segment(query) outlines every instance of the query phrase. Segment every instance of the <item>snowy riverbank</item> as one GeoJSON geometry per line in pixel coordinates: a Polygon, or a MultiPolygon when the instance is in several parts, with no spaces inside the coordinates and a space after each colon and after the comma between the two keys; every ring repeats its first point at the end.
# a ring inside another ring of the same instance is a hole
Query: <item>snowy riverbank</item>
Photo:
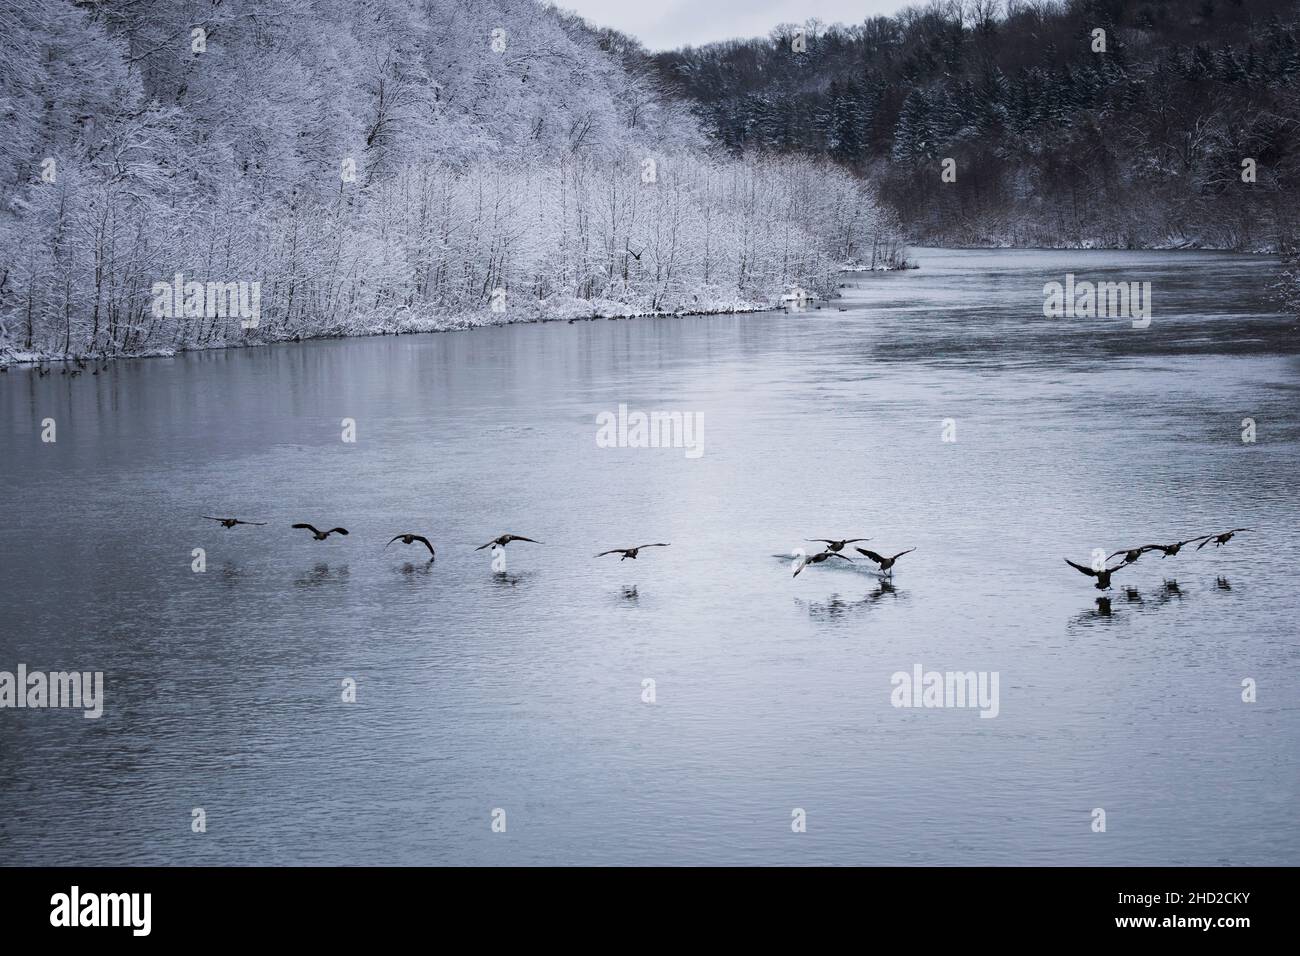
{"type": "Polygon", "coordinates": [[[256,329],[240,330],[236,320],[231,336],[202,343],[116,352],[97,350],[79,353],[11,349],[0,353],[0,369],[15,365],[73,364],[105,359],[168,357],[185,352],[248,347],[323,339],[449,332],[516,324],[613,320],[652,317],[678,317],[766,312],[782,308],[777,295],[769,302],[724,299],[673,310],[641,308],[608,300],[566,300],[495,312],[489,309],[452,314],[422,313],[406,308],[379,311],[363,317],[350,317],[308,329],[285,328],[270,321],[256,329]]]}

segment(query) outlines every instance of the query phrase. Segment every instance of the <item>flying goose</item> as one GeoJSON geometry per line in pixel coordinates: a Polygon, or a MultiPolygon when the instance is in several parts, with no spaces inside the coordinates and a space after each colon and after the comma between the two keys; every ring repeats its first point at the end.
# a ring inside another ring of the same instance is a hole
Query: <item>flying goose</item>
{"type": "Polygon", "coordinates": [[[240,524],[264,526],[266,522],[252,522],[236,518],[207,516],[205,514],[204,519],[213,520],[219,522],[223,527],[228,529],[240,524]]]}
{"type": "Polygon", "coordinates": [[[1185,540],[1177,541],[1171,544],[1149,544],[1137,548],[1118,551],[1110,555],[1107,560],[1121,554],[1125,556],[1125,564],[1133,563],[1144,553],[1150,551],[1162,551],[1162,558],[1177,555],[1183,546],[1199,539],[1194,538],[1185,540]]]}
{"type": "Polygon", "coordinates": [[[670,545],[667,543],[655,543],[653,544],[646,544],[632,548],[617,548],[602,552],[593,557],[599,557],[617,553],[621,554],[620,562],[629,558],[636,560],[640,549],[651,547],[665,547],[670,545]]]}
{"type": "Polygon", "coordinates": [[[1236,534],[1240,532],[1253,532],[1255,529],[1243,528],[1238,528],[1219,534],[1213,534],[1205,536],[1195,550],[1199,550],[1212,541],[1215,543],[1216,548],[1225,544],[1236,534]]]}
{"type": "Polygon", "coordinates": [[[833,553],[838,553],[844,548],[846,544],[869,541],[869,538],[859,538],[857,539],[805,539],[806,541],[815,542],[821,542],[826,544],[827,550],[833,553]]]}
{"type": "Polygon", "coordinates": [[[344,528],[340,527],[336,527],[326,531],[322,531],[307,523],[297,523],[290,526],[296,529],[305,529],[311,531],[315,540],[322,541],[327,539],[330,534],[337,533],[345,536],[350,533],[344,528]]]}
{"type": "Polygon", "coordinates": [[[1098,578],[1095,587],[1099,590],[1111,589],[1110,581],[1111,575],[1127,565],[1122,563],[1113,568],[1098,570],[1078,564],[1068,559],[1064,559],[1070,566],[1087,575],[1098,578]]]}
{"type": "Polygon", "coordinates": [[[513,541],[523,541],[533,543],[543,543],[530,538],[513,534],[503,534],[479,547],[474,550],[482,550],[486,548],[494,546],[503,547],[513,541]]]}
{"type": "Polygon", "coordinates": [[[849,563],[853,563],[849,558],[839,553],[827,550],[813,555],[807,556],[794,572],[792,576],[796,578],[806,566],[823,562],[832,557],[836,557],[849,563]]]}
{"type": "Polygon", "coordinates": [[[883,556],[867,549],[859,548],[855,548],[855,550],[878,564],[880,571],[888,573],[892,575],[892,567],[899,557],[917,549],[911,548],[890,557],[883,556]]]}
{"type": "Polygon", "coordinates": [[[403,544],[408,545],[418,542],[424,545],[429,551],[431,556],[429,561],[433,561],[436,557],[434,548],[426,537],[412,533],[402,533],[391,539],[385,547],[391,546],[392,543],[400,540],[403,544]]]}
{"type": "Polygon", "coordinates": [[[1155,550],[1158,546],[1154,545],[1147,545],[1136,548],[1123,550],[1115,552],[1107,557],[1107,561],[1119,555],[1124,555],[1124,559],[1123,564],[1131,564],[1136,562],[1140,556],[1150,550],[1155,550]]]}

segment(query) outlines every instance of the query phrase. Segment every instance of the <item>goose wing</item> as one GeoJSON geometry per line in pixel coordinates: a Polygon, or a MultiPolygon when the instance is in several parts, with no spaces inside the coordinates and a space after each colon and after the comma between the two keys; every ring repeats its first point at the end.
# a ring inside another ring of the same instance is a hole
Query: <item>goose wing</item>
{"type": "Polygon", "coordinates": [[[914,547],[898,553],[893,556],[891,560],[896,560],[900,557],[906,554],[916,550],[916,548],[914,547]]]}
{"type": "Polygon", "coordinates": [[[645,544],[638,546],[637,550],[642,548],[655,547],[669,546],[669,543],[654,543],[650,544],[645,544]]]}
{"type": "Polygon", "coordinates": [[[1076,563],[1068,559],[1064,559],[1070,566],[1083,573],[1091,577],[1096,577],[1099,573],[1091,568],[1076,563]]]}
{"type": "Polygon", "coordinates": [[[338,533],[346,537],[349,533],[347,529],[340,527],[336,527],[329,530],[326,534],[338,533]]]}
{"type": "Polygon", "coordinates": [[[293,528],[298,529],[305,529],[315,533],[320,533],[311,523],[297,523],[290,526],[293,528]]]}
{"type": "Polygon", "coordinates": [[[426,537],[419,535],[412,535],[412,541],[421,543],[427,547],[431,555],[434,556],[435,552],[434,548],[426,537]]]}
{"type": "Polygon", "coordinates": [[[855,548],[855,550],[877,563],[879,564],[884,562],[885,558],[881,555],[874,552],[868,549],[859,548],[855,548]]]}
{"type": "Polygon", "coordinates": [[[623,549],[615,548],[593,556],[596,557],[604,556],[616,553],[625,554],[629,549],[623,549]]]}

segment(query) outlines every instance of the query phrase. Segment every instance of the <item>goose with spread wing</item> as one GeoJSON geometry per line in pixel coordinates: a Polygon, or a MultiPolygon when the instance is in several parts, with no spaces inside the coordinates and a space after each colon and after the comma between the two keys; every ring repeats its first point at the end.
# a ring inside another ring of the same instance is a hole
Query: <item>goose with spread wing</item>
{"type": "Polygon", "coordinates": [[[652,547],[668,547],[669,543],[654,543],[652,544],[646,544],[632,548],[617,548],[602,552],[593,557],[599,557],[617,553],[622,555],[620,562],[627,559],[637,559],[638,553],[641,549],[652,547]]]}
{"type": "Polygon", "coordinates": [[[841,559],[851,564],[853,563],[849,558],[842,554],[828,550],[808,556],[797,565],[792,577],[797,577],[806,566],[822,563],[832,557],[841,559]]]}
{"type": "Polygon", "coordinates": [[[226,517],[202,516],[208,520],[213,520],[218,522],[225,528],[229,529],[241,524],[255,526],[264,526],[267,522],[254,522],[236,518],[226,517]]]}
{"type": "Polygon", "coordinates": [[[1255,529],[1243,528],[1237,528],[1223,533],[1207,535],[1197,546],[1196,550],[1199,550],[1208,544],[1214,542],[1216,548],[1220,547],[1230,541],[1233,536],[1241,532],[1253,532],[1255,529]]]}
{"type": "Polygon", "coordinates": [[[804,539],[810,542],[820,542],[825,544],[827,550],[833,553],[838,553],[848,544],[869,541],[869,538],[857,538],[855,539],[804,539]]]}
{"type": "Polygon", "coordinates": [[[424,545],[428,550],[430,554],[430,561],[434,560],[436,556],[434,548],[427,538],[421,535],[410,533],[401,533],[392,538],[385,547],[391,546],[392,543],[399,541],[406,545],[410,545],[417,542],[424,545]]]}
{"type": "Polygon", "coordinates": [[[1111,585],[1110,581],[1111,575],[1126,566],[1126,563],[1122,563],[1112,568],[1104,568],[1099,570],[1078,564],[1068,559],[1064,559],[1069,565],[1082,573],[1096,578],[1095,587],[1099,590],[1105,590],[1110,589],[1111,585]]]}
{"type": "Polygon", "coordinates": [[[915,550],[915,548],[910,548],[904,551],[888,557],[880,555],[868,549],[858,548],[854,548],[858,552],[878,564],[879,570],[892,575],[892,569],[896,561],[902,556],[915,550]]]}
{"type": "Polygon", "coordinates": [[[295,529],[305,529],[311,532],[315,540],[322,541],[327,539],[329,535],[336,533],[345,536],[349,534],[346,528],[337,527],[324,531],[318,529],[309,523],[296,523],[290,526],[295,529]]]}
{"type": "Polygon", "coordinates": [[[503,534],[479,547],[474,550],[482,550],[493,546],[502,547],[513,541],[521,541],[541,544],[542,542],[523,536],[512,534],[503,534]]]}

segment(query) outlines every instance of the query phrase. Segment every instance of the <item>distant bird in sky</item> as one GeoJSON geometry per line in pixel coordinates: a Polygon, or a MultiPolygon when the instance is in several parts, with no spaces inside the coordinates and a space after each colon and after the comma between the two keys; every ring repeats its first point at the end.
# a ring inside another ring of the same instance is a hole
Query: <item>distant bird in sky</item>
{"type": "Polygon", "coordinates": [[[305,529],[311,532],[315,540],[324,541],[331,534],[337,533],[345,536],[350,533],[344,528],[340,527],[336,527],[326,531],[322,531],[307,523],[297,523],[290,526],[295,529],[305,529]]]}
{"type": "Polygon", "coordinates": [[[393,543],[400,540],[404,545],[409,545],[415,542],[421,543],[429,550],[431,562],[436,557],[434,548],[427,538],[418,534],[408,533],[404,533],[398,535],[391,539],[385,547],[389,546],[393,543]]]}
{"type": "Polygon", "coordinates": [[[792,577],[797,577],[806,566],[821,563],[832,557],[838,558],[849,563],[854,563],[844,555],[828,550],[807,557],[795,570],[792,577]]]}
{"type": "Polygon", "coordinates": [[[898,558],[917,549],[911,548],[890,557],[883,556],[867,549],[859,548],[855,548],[855,550],[878,564],[881,571],[892,574],[892,568],[898,558]]]}
{"type": "Polygon", "coordinates": [[[1110,581],[1111,575],[1126,566],[1125,562],[1113,568],[1098,570],[1064,559],[1070,566],[1087,575],[1097,578],[1095,586],[1098,590],[1105,590],[1111,587],[1110,581]]]}
{"type": "Polygon", "coordinates": [[[1225,544],[1236,534],[1240,532],[1253,532],[1255,529],[1243,528],[1237,528],[1223,533],[1207,535],[1197,546],[1198,551],[1213,540],[1216,548],[1225,544]]]}
{"type": "Polygon", "coordinates": [[[640,549],[651,547],[665,547],[670,545],[667,543],[655,543],[653,544],[646,544],[632,548],[617,548],[602,552],[593,557],[599,557],[617,553],[621,554],[620,562],[629,558],[636,560],[640,549]]]}
{"type": "Polygon", "coordinates": [[[805,539],[806,541],[815,542],[821,542],[826,544],[828,550],[833,553],[838,553],[848,544],[869,541],[869,538],[860,538],[856,539],[805,539]]]}
{"type": "Polygon", "coordinates": [[[232,528],[239,524],[262,526],[266,524],[265,522],[253,522],[235,518],[208,516],[204,515],[205,519],[217,521],[225,528],[232,528]]]}
{"type": "Polygon", "coordinates": [[[503,534],[479,547],[474,550],[481,550],[493,546],[503,547],[513,541],[523,541],[533,543],[543,543],[530,538],[513,534],[503,534]]]}

